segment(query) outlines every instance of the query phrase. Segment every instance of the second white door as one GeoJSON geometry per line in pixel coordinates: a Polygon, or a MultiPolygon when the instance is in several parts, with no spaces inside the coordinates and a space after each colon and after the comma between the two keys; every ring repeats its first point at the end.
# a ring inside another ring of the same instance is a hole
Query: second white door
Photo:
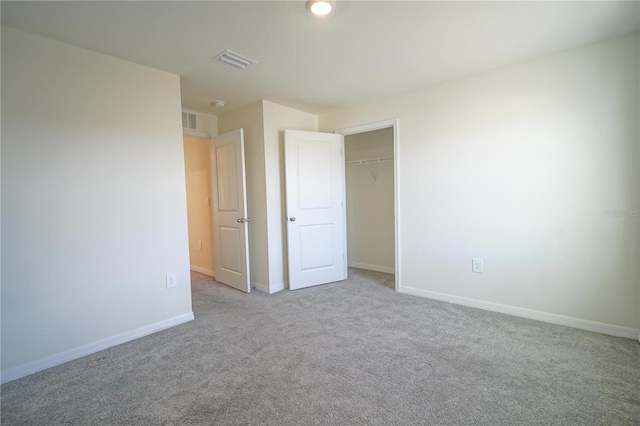
{"type": "Polygon", "coordinates": [[[344,173],[343,136],[338,134],[285,130],[285,165],[287,240],[289,288],[293,290],[316,285],[347,279],[346,244],[345,183],[344,173]]]}

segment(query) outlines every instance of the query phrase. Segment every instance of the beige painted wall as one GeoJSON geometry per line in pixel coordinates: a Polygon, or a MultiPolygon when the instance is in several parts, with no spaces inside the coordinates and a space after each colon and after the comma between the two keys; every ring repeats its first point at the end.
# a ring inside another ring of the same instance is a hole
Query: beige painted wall
{"type": "Polygon", "coordinates": [[[183,158],[179,76],[160,71],[6,27],[2,28],[2,331],[2,381],[9,380],[192,319],[184,164],[183,158]],[[177,288],[166,289],[165,273],[176,272],[177,288]]]}
{"type": "Polygon", "coordinates": [[[251,285],[262,289],[268,288],[269,278],[269,272],[268,251],[266,197],[265,146],[264,138],[263,111],[262,101],[260,101],[218,116],[218,130],[220,135],[239,128],[244,128],[245,159],[246,169],[247,206],[250,221],[248,228],[250,269],[251,285]]]}
{"type": "Polygon", "coordinates": [[[210,140],[206,139],[184,136],[184,154],[186,177],[186,190],[188,219],[190,264],[192,270],[209,275],[214,277],[214,266],[212,244],[212,230],[210,174],[210,140]]]}
{"type": "Polygon", "coordinates": [[[616,209],[631,210],[639,208],[639,101],[639,38],[638,33],[445,83],[381,101],[320,115],[320,130],[329,131],[392,118],[399,118],[399,184],[402,291],[465,303],[483,302],[487,306],[524,315],[535,311],[562,321],[568,317],[612,326],[623,335],[636,336],[639,328],[638,217],[608,217],[605,211],[616,209]],[[471,257],[484,258],[484,274],[471,273],[471,257]]]}
{"type": "Polygon", "coordinates": [[[345,157],[346,161],[359,160],[377,158],[389,158],[393,157],[393,128],[391,127],[377,130],[354,134],[345,136],[345,157]]]}
{"type": "Polygon", "coordinates": [[[218,120],[216,116],[183,108],[182,111],[196,115],[196,130],[183,128],[183,132],[184,136],[204,138],[209,138],[218,134],[218,120]]]}
{"type": "Polygon", "coordinates": [[[317,131],[318,127],[318,118],[314,115],[270,102],[263,100],[265,154],[266,174],[268,237],[269,274],[269,285],[268,292],[272,293],[284,289],[286,285],[287,269],[286,240],[284,160],[284,129],[296,130],[317,131]]]}
{"type": "Polygon", "coordinates": [[[387,128],[374,131],[345,136],[346,178],[346,196],[348,257],[349,265],[361,268],[393,273],[395,268],[394,195],[394,174],[393,161],[369,164],[349,164],[348,161],[393,157],[393,128],[387,128]]]}

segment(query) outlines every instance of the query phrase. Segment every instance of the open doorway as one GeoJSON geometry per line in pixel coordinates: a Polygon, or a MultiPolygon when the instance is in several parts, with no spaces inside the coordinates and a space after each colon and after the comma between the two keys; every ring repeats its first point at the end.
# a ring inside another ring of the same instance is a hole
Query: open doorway
{"type": "Polygon", "coordinates": [[[183,136],[188,220],[190,269],[213,278],[217,281],[247,293],[250,293],[250,280],[248,250],[247,213],[244,145],[243,128],[210,138],[183,136]]]}
{"type": "Polygon", "coordinates": [[[213,259],[211,206],[210,167],[209,153],[210,149],[210,139],[206,137],[199,137],[184,135],[183,142],[185,165],[185,175],[187,207],[190,269],[197,272],[212,277],[214,276],[214,264],[213,259]]]}
{"type": "Polygon", "coordinates": [[[345,165],[348,261],[349,266],[369,271],[395,275],[393,288],[400,292],[400,270],[398,201],[398,120],[386,121],[335,131],[345,137],[345,165]]]}

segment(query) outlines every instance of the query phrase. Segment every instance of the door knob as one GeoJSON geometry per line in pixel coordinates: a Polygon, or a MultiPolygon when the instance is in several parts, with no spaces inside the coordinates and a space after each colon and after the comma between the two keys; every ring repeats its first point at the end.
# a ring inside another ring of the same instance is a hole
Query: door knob
{"type": "Polygon", "coordinates": [[[237,218],[237,223],[243,223],[245,222],[244,218],[239,218],[238,220],[237,218]]]}
{"type": "Polygon", "coordinates": [[[296,218],[295,217],[291,217],[290,216],[289,221],[294,222],[296,221],[296,218]]]}

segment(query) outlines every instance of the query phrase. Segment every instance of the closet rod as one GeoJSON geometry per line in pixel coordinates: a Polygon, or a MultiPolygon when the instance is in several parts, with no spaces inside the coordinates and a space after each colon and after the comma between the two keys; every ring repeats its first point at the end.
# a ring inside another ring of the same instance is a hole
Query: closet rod
{"type": "Polygon", "coordinates": [[[382,162],[391,161],[393,160],[393,157],[386,157],[382,158],[374,158],[370,159],[358,160],[347,161],[346,164],[363,164],[378,163],[382,162]]]}

